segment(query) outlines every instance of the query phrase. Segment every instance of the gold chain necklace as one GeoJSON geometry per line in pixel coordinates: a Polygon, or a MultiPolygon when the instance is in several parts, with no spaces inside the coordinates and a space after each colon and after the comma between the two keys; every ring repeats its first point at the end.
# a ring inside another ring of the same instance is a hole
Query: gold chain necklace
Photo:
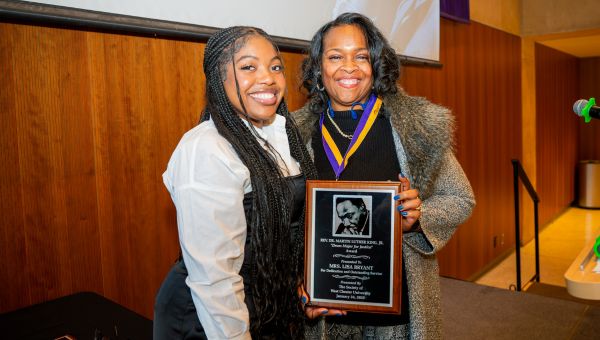
{"type": "Polygon", "coordinates": [[[328,107],[326,114],[326,115],[329,119],[329,120],[333,125],[337,131],[340,135],[347,139],[352,140],[353,136],[353,134],[348,134],[344,133],[341,129],[335,122],[331,117],[330,113],[330,109],[328,107]]]}

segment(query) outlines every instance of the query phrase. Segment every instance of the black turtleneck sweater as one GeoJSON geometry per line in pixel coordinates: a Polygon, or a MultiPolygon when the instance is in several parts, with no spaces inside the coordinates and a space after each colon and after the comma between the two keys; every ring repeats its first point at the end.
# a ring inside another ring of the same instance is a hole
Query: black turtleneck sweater
{"type": "MultiPolygon", "coordinates": [[[[392,129],[389,119],[389,115],[385,114],[385,109],[383,105],[371,129],[358,149],[350,159],[347,166],[341,174],[338,180],[359,181],[397,181],[400,168],[393,139],[392,129]]],[[[329,318],[331,322],[361,325],[378,326],[384,326],[404,324],[408,323],[408,299],[406,278],[403,262],[402,293],[402,308],[401,315],[357,313],[350,313],[345,317],[333,317],[329,318]]],[[[319,122],[319,120],[312,136],[312,147],[314,151],[314,161],[319,179],[324,180],[335,180],[335,174],[324,150],[319,122]]],[[[354,110],[357,114],[357,120],[352,119],[351,111],[335,111],[333,119],[345,135],[352,135],[362,115],[363,110],[354,110]]],[[[343,157],[351,141],[342,136],[328,118],[324,117],[323,121],[343,157]]]]}
{"type": "MultiPolygon", "coordinates": [[[[341,174],[339,180],[385,181],[389,180],[397,181],[400,169],[393,140],[392,130],[388,116],[381,109],[372,127],[361,145],[350,159],[346,168],[341,174]]],[[[314,160],[320,179],[325,180],[335,180],[335,174],[323,149],[320,127],[318,125],[314,130],[312,145],[314,151],[314,160]]],[[[352,119],[351,111],[335,111],[333,119],[345,135],[352,135],[358,124],[362,114],[363,110],[356,110],[357,120],[352,119]]],[[[342,136],[328,118],[324,117],[324,124],[335,142],[342,156],[346,153],[351,140],[342,136]]]]}

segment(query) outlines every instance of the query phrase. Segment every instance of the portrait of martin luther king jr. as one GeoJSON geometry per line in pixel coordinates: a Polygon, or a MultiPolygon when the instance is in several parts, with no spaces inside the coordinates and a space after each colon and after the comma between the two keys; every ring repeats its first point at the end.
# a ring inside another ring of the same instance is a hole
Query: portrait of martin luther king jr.
{"type": "Polygon", "coordinates": [[[341,222],[337,226],[334,231],[334,235],[346,236],[357,235],[366,236],[370,236],[370,209],[369,211],[362,196],[344,196],[342,197],[336,197],[335,200],[336,214],[341,222]]]}

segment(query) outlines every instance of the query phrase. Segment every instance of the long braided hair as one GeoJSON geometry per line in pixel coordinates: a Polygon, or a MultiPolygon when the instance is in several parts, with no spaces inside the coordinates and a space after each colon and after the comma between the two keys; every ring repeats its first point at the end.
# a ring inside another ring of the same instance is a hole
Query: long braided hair
{"type": "MultiPolygon", "coordinates": [[[[204,70],[206,78],[206,98],[207,102],[202,120],[212,119],[218,131],[231,144],[243,163],[249,169],[252,188],[252,205],[249,226],[252,235],[250,245],[254,255],[252,271],[254,275],[253,296],[257,319],[251,323],[251,331],[253,338],[260,338],[263,327],[267,325],[281,337],[290,338],[303,338],[304,313],[297,292],[297,288],[303,278],[304,232],[304,220],[301,221],[299,233],[294,243],[290,234],[290,225],[291,191],[278,165],[273,151],[269,152],[259,144],[257,134],[252,124],[245,124],[228,99],[223,84],[226,77],[235,77],[237,93],[243,110],[242,115],[248,116],[239,91],[238,81],[235,74],[227,74],[226,69],[230,62],[235,67],[234,54],[242,48],[251,36],[260,36],[271,42],[277,52],[277,47],[266,33],[259,28],[236,26],[217,31],[208,41],[204,53],[204,70]]],[[[286,103],[282,100],[277,109],[276,113],[286,118],[286,131],[292,157],[300,163],[300,168],[307,179],[316,178],[316,171],[308,153],[301,140],[299,132],[290,115],[286,103]]]]}

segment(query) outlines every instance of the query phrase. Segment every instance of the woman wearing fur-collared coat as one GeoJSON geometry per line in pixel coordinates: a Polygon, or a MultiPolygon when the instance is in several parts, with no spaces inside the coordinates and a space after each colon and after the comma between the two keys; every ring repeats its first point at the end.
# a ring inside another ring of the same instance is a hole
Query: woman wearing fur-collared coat
{"type": "Polygon", "coordinates": [[[403,219],[403,308],[400,316],[361,314],[322,318],[308,329],[307,339],[438,339],[442,337],[442,316],[440,302],[439,272],[436,254],[449,240],[458,226],[468,218],[475,203],[471,187],[453,152],[454,118],[447,109],[433,104],[423,98],[409,96],[395,85],[399,75],[399,67],[394,51],[369,19],[357,13],[346,13],[321,28],[312,40],[308,56],[303,65],[303,85],[309,91],[310,100],[308,104],[293,114],[302,136],[314,159],[320,179],[361,180],[396,180],[401,173],[400,181],[409,181],[412,188],[400,194],[398,210],[403,219]],[[356,133],[361,133],[362,115],[374,115],[374,122],[357,150],[349,159],[345,168],[337,167],[327,153],[325,143],[334,143],[339,150],[346,151],[356,133]],[[322,138],[324,129],[328,138],[322,138]]]}

